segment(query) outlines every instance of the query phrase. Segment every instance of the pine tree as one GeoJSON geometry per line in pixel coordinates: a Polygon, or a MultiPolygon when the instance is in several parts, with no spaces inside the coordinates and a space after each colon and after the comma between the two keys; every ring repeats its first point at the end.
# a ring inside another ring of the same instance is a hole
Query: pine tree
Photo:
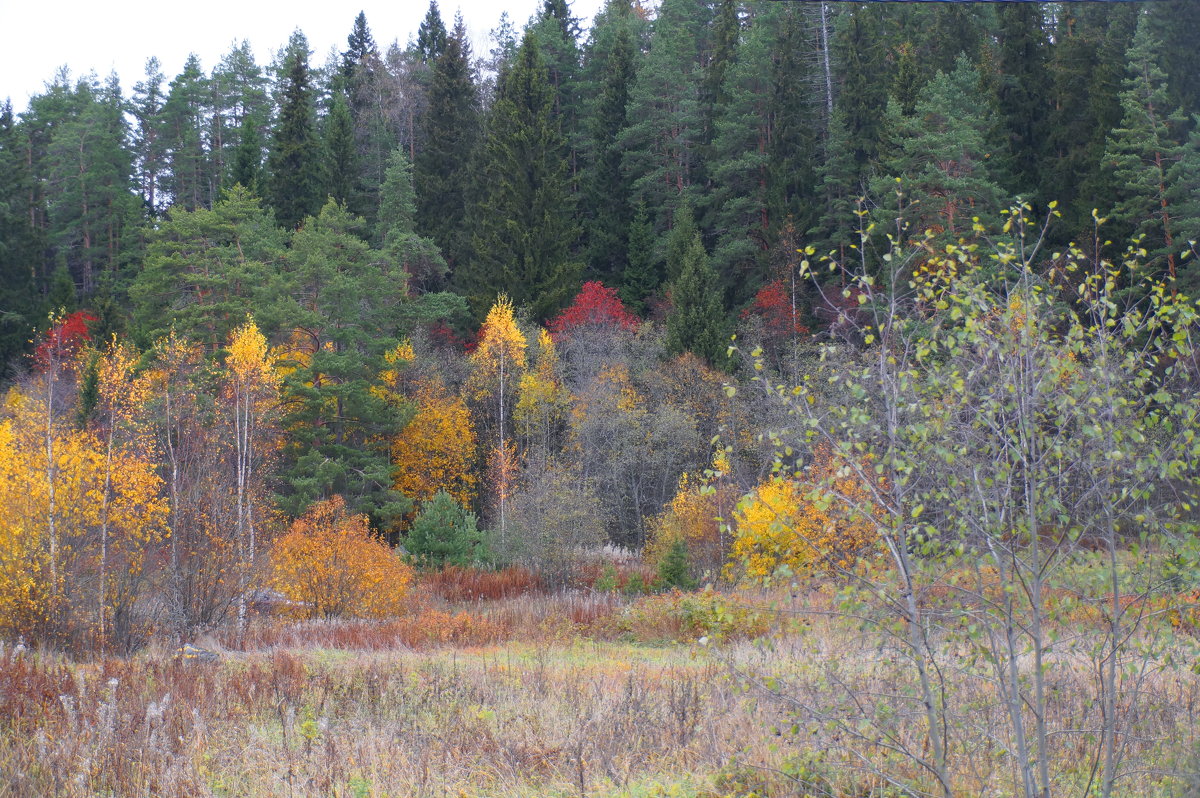
{"type": "MultiPolygon", "coordinates": [[[[209,126],[211,153],[214,171],[221,179],[221,187],[226,188],[238,181],[234,174],[236,162],[241,158],[243,169],[251,162],[249,156],[253,155],[257,166],[254,171],[256,178],[261,168],[263,148],[271,112],[267,89],[267,80],[262,70],[255,61],[253,51],[248,42],[244,40],[239,44],[235,44],[213,71],[210,82],[212,97],[212,118],[209,126]],[[254,139],[248,143],[244,142],[248,135],[254,139]]],[[[250,176],[243,170],[241,177],[250,176]]]]}
{"type": "Polygon", "coordinates": [[[729,362],[727,353],[729,342],[725,310],[723,306],[718,278],[712,268],[698,233],[695,233],[685,254],[678,279],[673,282],[671,289],[672,308],[666,320],[666,349],[673,354],[690,352],[706,360],[712,367],[725,368],[729,362]]]}
{"type": "Polygon", "coordinates": [[[987,134],[993,121],[986,112],[981,115],[978,100],[979,72],[961,55],[952,73],[938,73],[919,93],[913,117],[905,117],[894,100],[883,118],[897,141],[896,149],[885,157],[882,173],[871,188],[880,206],[880,221],[886,227],[898,215],[908,225],[910,236],[919,237],[930,229],[950,243],[971,231],[974,217],[993,221],[1000,208],[1001,193],[988,168],[987,134]],[[897,204],[897,187],[903,192],[903,203],[897,204]]]}
{"type": "Polygon", "coordinates": [[[178,210],[149,234],[149,243],[142,267],[128,292],[135,311],[134,331],[140,343],[147,346],[173,331],[214,352],[224,345],[233,329],[244,322],[248,314],[253,313],[268,334],[276,332],[285,315],[278,310],[280,288],[275,279],[284,255],[285,236],[248,188],[235,185],[210,209],[178,210]]]}
{"type": "Polygon", "coordinates": [[[161,112],[163,141],[167,155],[167,174],[164,180],[164,189],[170,196],[171,204],[189,210],[211,206],[216,181],[205,141],[209,108],[210,86],[201,69],[199,60],[193,53],[188,58],[181,73],[170,84],[170,90],[161,112]]]}
{"type": "Polygon", "coordinates": [[[309,218],[294,235],[281,286],[288,322],[301,332],[294,341],[291,372],[285,377],[283,426],[292,432],[285,454],[287,488],[280,504],[289,514],[298,515],[314,502],[340,495],[352,510],[369,514],[378,528],[386,528],[412,505],[394,490],[388,442],[411,415],[411,409],[392,403],[376,384],[385,367],[384,354],[394,347],[399,306],[404,302],[404,284],[386,271],[357,232],[361,222],[331,199],[316,218],[309,218]]]}
{"type": "Polygon", "coordinates": [[[52,258],[62,259],[85,297],[93,294],[106,274],[116,278],[138,242],[134,234],[140,221],[139,202],[130,190],[134,153],[128,148],[129,134],[125,104],[118,79],[114,73],[102,86],[82,81],[77,85],[70,100],[75,110],[57,120],[50,132],[40,175],[45,181],[48,243],[55,249],[52,258]]]}
{"type": "Polygon", "coordinates": [[[268,157],[267,196],[279,223],[289,229],[295,228],[304,218],[317,212],[321,202],[321,189],[312,80],[308,64],[309,52],[306,38],[298,31],[292,35],[281,65],[280,108],[268,157]]]}
{"type": "Polygon", "coordinates": [[[158,59],[153,57],[147,60],[145,80],[135,84],[131,101],[132,112],[136,122],[133,140],[137,171],[136,180],[142,199],[143,206],[152,218],[162,212],[160,189],[166,167],[166,143],[164,139],[162,112],[164,100],[163,84],[165,80],[158,59]]]}
{"type": "Polygon", "coordinates": [[[473,78],[470,48],[465,27],[460,17],[435,64],[428,98],[429,104],[422,125],[423,146],[418,151],[413,164],[417,204],[416,215],[417,230],[438,245],[452,270],[466,259],[470,250],[470,241],[466,232],[468,199],[478,190],[478,180],[472,169],[473,156],[478,145],[480,121],[479,97],[473,78]]]}
{"type": "Polygon", "coordinates": [[[484,151],[482,181],[484,195],[475,213],[474,256],[469,272],[459,273],[459,286],[468,296],[473,312],[482,317],[497,293],[508,293],[516,304],[528,305],[535,319],[546,319],[566,303],[577,289],[580,269],[570,254],[579,234],[573,218],[564,140],[553,118],[553,96],[533,33],[527,32],[491,113],[484,151]]]}

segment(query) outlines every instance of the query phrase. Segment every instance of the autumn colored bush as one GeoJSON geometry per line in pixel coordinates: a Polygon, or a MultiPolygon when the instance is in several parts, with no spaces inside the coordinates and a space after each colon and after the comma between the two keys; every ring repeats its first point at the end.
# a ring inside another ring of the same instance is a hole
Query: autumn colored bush
{"type": "Polygon", "coordinates": [[[35,346],[33,358],[38,370],[43,371],[69,364],[92,339],[89,329],[89,325],[98,321],[98,317],[86,311],[77,311],[67,315],[53,318],[50,327],[35,346]]]}
{"type": "Polygon", "coordinates": [[[869,502],[868,492],[854,475],[841,472],[826,450],[818,449],[807,469],[797,478],[780,475],[771,476],[740,502],[734,516],[736,527],[732,550],[733,558],[743,566],[747,576],[757,579],[768,577],[781,566],[804,570],[832,572],[852,567],[862,553],[868,550],[877,540],[876,524],[863,514],[869,502]]]}
{"type": "Polygon", "coordinates": [[[608,287],[597,281],[590,281],[585,283],[571,304],[548,322],[548,329],[555,337],[559,337],[579,327],[598,326],[626,329],[637,327],[638,318],[628,311],[617,294],[616,289],[608,287]]]}
{"type": "Polygon", "coordinates": [[[272,549],[273,585],[298,605],[298,613],[310,618],[359,617],[380,618],[398,614],[405,607],[405,599],[413,579],[413,572],[386,543],[371,533],[366,515],[349,513],[342,498],[337,496],[317,504],[293,523],[287,533],[276,541],[272,549]]]}
{"type": "Polygon", "coordinates": [[[707,484],[703,478],[691,473],[681,475],[676,493],[664,511],[651,520],[649,537],[644,558],[656,568],[680,539],[684,542],[694,576],[702,575],[705,571],[715,574],[720,572],[728,558],[730,541],[718,518],[724,516],[734,503],[737,488],[730,483],[707,484]]]}

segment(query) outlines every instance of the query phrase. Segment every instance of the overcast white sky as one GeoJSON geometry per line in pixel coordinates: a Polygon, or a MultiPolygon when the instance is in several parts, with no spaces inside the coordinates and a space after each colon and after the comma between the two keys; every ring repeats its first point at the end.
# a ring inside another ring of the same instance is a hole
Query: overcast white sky
{"type": "MultiPolygon", "coordinates": [[[[179,73],[189,52],[197,53],[207,74],[236,41],[249,40],[261,66],[266,66],[296,28],[303,30],[314,52],[312,63],[323,65],[331,48],[343,51],[355,17],[361,9],[381,51],[396,39],[403,46],[415,32],[428,7],[428,0],[360,0],[343,3],[313,1],[294,3],[264,2],[260,0],[195,0],[186,3],[137,0],[0,0],[0,27],[5,42],[0,48],[0,101],[9,96],[16,111],[25,110],[30,96],[40,93],[59,67],[66,64],[75,78],[94,70],[102,79],[116,69],[127,92],[143,77],[145,62],[151,56],[158,57],[168,81],[179,73]]],[[[448,28],[460,6],[478,56],[489,48],[487,34],[506,10],[519,30],[539,6],[542,0],[438,0],[442,16],[448,28]]],[[[572,0],[572,13],[587,27],[603,0],[572,0]]]]}

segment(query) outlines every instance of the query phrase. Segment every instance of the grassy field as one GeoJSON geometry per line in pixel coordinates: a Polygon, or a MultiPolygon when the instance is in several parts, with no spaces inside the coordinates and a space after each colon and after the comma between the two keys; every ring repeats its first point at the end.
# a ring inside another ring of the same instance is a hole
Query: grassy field
{"type": "MultiPolygon", "coordinates": [[[[409,619],[383,623],[259,622],[239,650],[227,636],[202,641],[221,655],[216,663],[185,662],[166,649],[148,649],[131,658],[76,662],[41,652],[0,653],[0,797],[12,796],[289,796],[642,796],[899,798],[923,793],[899,791],[875,771],[890,770],[921,786],[923,776],[898,751],[923,739],[904,660],[848,619],[828,614],[828,595],[768,597],[758,593],[678,595],[642,598],[526,596],[456,608],[424,609],[409,619]]],[[[1181,639],[1165,646],[1139,684],[1145,707],[1126,742],[1124,796],[1191,795],[1188,780],[1200,736],[1200,687],[1189,642],[1181,639]]],[[[1003,713],[989,681],[973,671],[969,654],[948,641],[941,656],[954,702],[956,779],[975,796],[1011,796],[1011,759],[1002,748],[1003,713]]],[[[1097,719],[1087,659],[1055,670],[1056,795],[1082,795],[1096,739],[1079,732],[1097,719]]]]}

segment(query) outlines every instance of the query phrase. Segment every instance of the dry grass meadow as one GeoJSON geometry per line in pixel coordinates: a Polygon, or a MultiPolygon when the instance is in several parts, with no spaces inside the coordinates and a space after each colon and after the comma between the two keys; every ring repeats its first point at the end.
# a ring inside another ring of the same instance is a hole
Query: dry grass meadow
{"type": "MultiPolygon", "coordinates": [[[[217,663],[182,660],[169,649],[151,648],[127,659],[76,662],[38,651],[0,652],[0,797],[261,796],[364,798],[427,796],[640,796],[900,798],[924,793],[899,790],[879,773],[899,773],[920,786],[923,777],[903,754],[906,746],[920,747],[923,729],[906,684],[911,680],[904,658],[832,608],[828,591],[795,596],[755,592],[678,594],[631,599],[609,595],[520,595],[459,605],[428,603],[403,619],[381,623],[260,620],[240,648],[220,634],[201,641],[221,656],[217,663]]],[[[1194,794],[1194,756],[1200,749],[1200,683],[1187,634],[1164,647],[1139,683],[1141,708],[1126,737],[1121,795],[1161,798],[1194,794]]],[[[953,702],[955,777],[976,796],[1012,796],[1012,760],[1002,749],[1004,715],[991,683],[972,667],[970,654],[948,642],[939,658],[953,702]]],[[[1054,671],[1055,794],[1084,796],[1096,739],[1085,731],[1098,721],[1092,674],[1084,658],[1054,671]]]]}

